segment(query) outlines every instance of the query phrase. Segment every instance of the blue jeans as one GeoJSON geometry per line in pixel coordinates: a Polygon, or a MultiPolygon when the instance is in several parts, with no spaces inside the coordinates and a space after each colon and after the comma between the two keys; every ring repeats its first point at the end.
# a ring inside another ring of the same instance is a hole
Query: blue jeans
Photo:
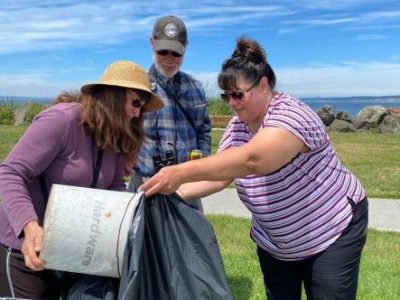
{"type": "Polygon", "coordinates": [[[267,298],[270,300],[301,300],[301,286],[303,282],[308,300],[313,300],[320,299],[327,300],[336,299],[345,300],[356,299],[358,280],[359,268],[361,253],[366,241],[368,220],[368,202],[366,197],[357,205],[349,199],[353,214],[352,219],[348,226],[337,240],[324,251],[307,259],[300,261],[285,261],[279,260],[273,257],[260,247],[258,247],[257,251],[266,289],[267,298]]]}

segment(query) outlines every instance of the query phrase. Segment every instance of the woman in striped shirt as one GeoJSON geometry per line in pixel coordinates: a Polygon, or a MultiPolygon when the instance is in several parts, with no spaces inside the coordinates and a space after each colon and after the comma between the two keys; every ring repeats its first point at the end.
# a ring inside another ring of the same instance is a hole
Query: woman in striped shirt
{"type": "Polygon", "coordinates": [[[342,165],[331,144],[324,125],[314,111],[301,101],[285,93],[275,91],[276,77],[261,46],[255,41],[242,37],[238,41],[232,56],[224,62],[218,80],[219,86],[225,92],[220,96],[236,113],[228,125],[219,145],[218,154],[199,160],[164,168],[141,187],[147,196],[157,193],[169,194],[176,191],[186,200],[202,197],[220,190],[234,180],[240,199],[252,213],[251,237],[255,241],[268,299],[301,299],[301,287],[303,283],[308,299],[355,299],[361,253],[366,240],[368,217],[368,204],[365,192],[358,179],[342,165]]]}

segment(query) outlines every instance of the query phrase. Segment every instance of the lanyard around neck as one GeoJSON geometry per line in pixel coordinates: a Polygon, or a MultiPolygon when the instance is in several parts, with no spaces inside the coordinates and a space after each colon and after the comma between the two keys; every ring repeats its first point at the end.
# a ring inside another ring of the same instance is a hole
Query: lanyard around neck
{"type": "Polygon", "coordinates": [[[90,186],[91,188],[95,188],[97,184],[99,174],[101,167],[103,155],[103,149],[98,149],[97,151],[97,155],[96,164],[94,161],[95,148],[94,146],[93,153],[93,178],[92,182],[90,186]]]}

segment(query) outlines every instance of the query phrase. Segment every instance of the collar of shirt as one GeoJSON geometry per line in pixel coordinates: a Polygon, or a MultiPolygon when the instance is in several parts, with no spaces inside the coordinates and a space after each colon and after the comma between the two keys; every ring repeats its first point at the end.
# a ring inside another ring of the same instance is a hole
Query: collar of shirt
{"type": "Polygon", "coordinates": [[[157,75],[157,82],[162,88],[166,88],[169,84],[170,85],[174,86],[174,79],[176,75],[172,78],[168,78],[164,76],[158,72],[157,75]]]}

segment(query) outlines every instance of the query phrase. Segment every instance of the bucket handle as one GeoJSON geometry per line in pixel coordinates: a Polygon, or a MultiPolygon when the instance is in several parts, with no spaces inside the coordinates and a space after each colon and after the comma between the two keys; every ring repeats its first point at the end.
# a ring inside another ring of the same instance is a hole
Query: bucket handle
{"type": "Polygon", "coordinates": [[[133,194],[133,195],[128,202],[125,208],[124,213],[119,226],[117,243],[116,244],[116,252],[115,250],[117,261],[117,268],[118,276],[121,277],[119,261],[119,250],[118,252],[120,241],[121,229],[124,222],[127,216],[128,209],[134,199],[134,198],[138,197],[140,199],[144,196],[144,192],[140,190],[135,194],[133,194]]]}

